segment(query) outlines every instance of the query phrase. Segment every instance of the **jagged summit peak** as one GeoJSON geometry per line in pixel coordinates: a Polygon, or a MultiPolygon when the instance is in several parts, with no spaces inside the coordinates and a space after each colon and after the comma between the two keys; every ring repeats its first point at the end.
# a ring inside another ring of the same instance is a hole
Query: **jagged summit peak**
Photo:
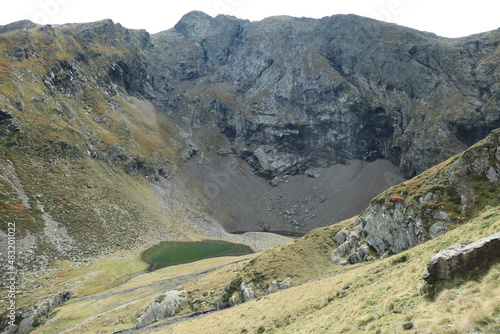
{"type": "Polygon", "coordinates": [[[201,11],[191,11],[183,16],[179,22],[174,26],[175,29],[183,33],[187,39],[195,39],[199,37],[203,38],[210,26],[214,18],[201,11]]]}
{"type": "Polygon", "coordinates": [[[213,17],[209,15],[202,11],[197,10],[193,10],[183,15],[179,23],[184,20],[196,19],[205,18],[209,19],[213,19],[213,17]]]}

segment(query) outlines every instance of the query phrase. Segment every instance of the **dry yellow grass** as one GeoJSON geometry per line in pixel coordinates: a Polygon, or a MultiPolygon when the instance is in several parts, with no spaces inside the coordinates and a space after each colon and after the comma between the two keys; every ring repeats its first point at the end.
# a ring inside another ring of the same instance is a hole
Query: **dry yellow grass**
{"type": "MultiPolygon", "coordinates": [[[[323,272],[334,276],[316,280],[317,272],[302,272],[295,281],[303,284],[221,311],[167,326],[150,327],[149,333],[258,333],[262,332],[283,333],[395,333],[397,326],[412,321],[415,327],[410,333],[471,333],[479,328],[486,333],[497,333],[500,328],[500,263],[494,264],[488,271],[481,271],[467,278],[461,277],[438,285],[439,290],[434,299],[427,298],[421,291],[427,262],[437,251],[450,245],[478,239],[500,230],[500,207],[486,209],[480,217],[442,236],[403,253],[384,260],[343,267],[321,264],[323,272]],[[394,261],[403,256],[407,257],[405,261],[394,261]]],[[[331,232],[327,228],[311,232],[308,237],[267,252],[243,257],[215,258],[162,269],[151,273],[141,274],[109,290],[102,282],[118,267],[129,273],[138,268],[132,259],[137,255],[112,258],[107,262],[69,272],[60,281],[83,283],[80,296],[59,307],[53,317],[33,332],[36,333],[74,332],[91,333],[106,330],[110,332],[132,328],[138,318],[158,295],[166,290],[164,282],[171,282],[183,276],[220,266],[222,267],[183,284],[176,288],[188,290],[189,302],[210,294],[205,300],[217,301],[224,287],[251,262],[260,270],[279,270],[278,256],[290,260],[290,266],[283,268],[282,272],[288,271],[296,259],[294,254],[311,253],[298,262],[297,271],[310,269],[310,262],[322,254],[314,247],[316,241],[331,232]]],[[[192,302],[181,306],[180,315],[193,311],[192,302]]],[[[199,308],[210,307],[201,303],[199,308]]]]}
{"type": "MultiPolygon", "coordinates": [[[[86,269],[86,276],[93,277],[95,281],[82,281],[82,276],[76,277],[82,288],[76,298],[69,301],[55,310],[55,315],[34,331],[34,333],[57,333],[64,332],[68,333],[81,332],[95,333],[99,330],[107,330],[111,332],[131,328],[139,317],[158,295],[168,290],[175,288],[175,282],[181,285],[185,276],[203,272],[215,267],[225,266],[214,274],[208,274],[203,280],[207,281],[211,277],[218,277],[213,282],[218,286],[221,280],[227,280],[228,276],[222,275],[236,269],[230,263],[237,261],[243,261],[251,259],[255,254],[239,257],[226,257],[214,258],[161,269],[153,272],[140,274],[125,282],[114,287],[103,290],[101,284],[96,284],[99,280],[109,278],[111,272],[95,267],[86,269]],[[99,291],[88,295],[89,290],[99,291]]],[[[120,267],[127,268],[126,261],[134,261],[139,258],[135,255],[118,262],[115,258],[108,266],[112,264],[120,267]]],[[[206,288],[211,288],[213,284],[206,284],[206,288]]],[[[129,271],[136,267],[129,266],[129,271]]],[[[142,270],[146,265],[142,263],[142,270]]],[[[100,263],[100,267],[106,264],[100,263]]]]}
{"type": "Polygon", "coordinates": [[[500,208],[489,208],[481,217],[425,244],[390,258],[366,264],[332,277],[314,281],[218,312],[173,325],[151,329],[149,333],[258,333],[262,332],[283,333],[354,333],[358,332],[379,333],[395,333],[397,326],[412,321],[415,327],[409,333],[470,333],[479,329],[486,333],[497,333],[500,329],[500,263],[493,264],[490,269],[481,271],[467,278],[459,277],[440,285],[440,290],[433,301],[420,293],[423,285],[422,277],[425,271],[427,262],[445,242],[456,244],[481,238],[500,230],[500,217],[488,225],[481,224],[494,214],[498,215],[500,208]],[[400,255],[406,255],[407,261],[398,263],[393,260],[400,255]]]}

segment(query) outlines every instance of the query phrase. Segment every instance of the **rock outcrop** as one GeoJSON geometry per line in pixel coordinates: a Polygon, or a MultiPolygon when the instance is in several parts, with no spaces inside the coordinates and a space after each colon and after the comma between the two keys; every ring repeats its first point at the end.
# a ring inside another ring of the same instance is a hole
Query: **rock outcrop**
{"type": "MultiPolygon", "coordinates": [[[[227,152],[251,166],[253,172],[279,184],[287,175],[305,172],[317,180],[321,177],[314,169],[354,159],[368,161],[382,159],[392,162],[406,176],[412,176],[466,148],[500,125],[498,67],[499,30],[459,39],[444,39],[435,35],[352,15],[338,15],[317,20],[304,18],[276,17],[254,22],[223,15],[212,17],[200,12],[187,13],[172,29],[152,35],[143,30],[131,30],[107,20],[92,23],[42,26],[26,21],[0,27],[0,43],[4,68],[0,90],[0,141],[30,178],[48,173],[27,168],[46,161],[66,161],[73,170],[84,170],[87,159],[93,159],[124,171],[134,177],[157,181],[162,176],[171,177],[180,165],[189,163],[212,148],[202,145],[219,135],[227,152]],[[181,131],[189,132],[190,138],[183,138],[181,131]]],[[[45,196],[43,203],[54,220],[61,223],[78,246],[67,252],[87,251],[89,257],[108,245],[131,243],[103,213],[110,211],[85,204],[84,198],[75,200],[84,207],[66,216],[67,210],[56,210],[58,196],[45,196]],[[76,238],[81,231],[97,231],[104,226],[111,226],[106,233],[94,233],[92,238],[76,238]],[[84,213],[78,224],[73,219],[84,213]]],[[[87,181],[68,174],[68,193],[77,194],[87,181]]],[[[304,232],[308,229],[301,216],[287,219],[288,230],[304,232]]],[[[487,177],[496,185],[499,177],[495,166],[488,166],[487,177]]],[[[50,180],[42,180],[30,193],[44,195],[42,184],[52,184],[50,180]]],[[[123,220],[150,222],[153,218],[136,215],[123,220]]],[[[39,226],[42,217],[26,212],[24,219],[33,218],[39,226]]],[[[275,216],[258,223],[266,230],[275,216]]],[[[228,202],[228,212],[238,204],[228,202]]],[[[234,220],[245,221],[246,217],[239,215],[234,220]]],[[[402,245],[414,242],[408,238],[402,245]]],[[[26,234],[26,224],[20,232],[26,234]]]]}
{"type": "Polygon", "coordinates": [[[258,281],[246,283],[240,278],[235,279],[227,284],[222,293],[219,305],[222,308],[227,306],[231,307],[241,303],[251,301],[259,296],[274,293],[289,288],[291,278],[287,276],[283,281],[273,280],[270,284],[263,286],[258,281]]]}
{"type": "Polygon", "coordinates": [[[338,246],[332,254],[329,260],[334,264],[344,265],[358,263],[364,261],[368,255],[368,246],[361,240],[367,236],[366,231],[363,231],[362,227],[358,225],[355,230],[351,232],[346,229],[343,229],[337,233],[334,239],[335,242],[338,246]]]}
{"type": "Polygon", "coordinates": [[[142,328],[148,325],[170,316],[174,315],[176,310],[183,301],[187,299],[187,291],[184,290],[180,291],[176,290],[172,290],[164,293],[157,298],[148,308],[142,316],[140,316],[137,322],[134,327],[136,329],[142,328]]]}
{"type": "Polygon", "coordinates": [[[472,212],[479,210],[490,204],[498,204],[497,190],[494,175],[500,174],[500,129],[492,131],[489,136],[460,155],[432,168],[415,178],[392,188],[375,198],[370,205],[353,223],[356,228],[353,232],[342,230],[335,235],[335,242],[340,246],[331,254],[331,262],[338,264],[356,263],[364,260],[365,253],[362,249],[363,244],[371,247],[382,257],[399,253],[441,235],[458,224],[465,221],[472,212]]]}
{"type": "Polygon", "coordinates": [[[255,298],[254,293],[254,287],[252,282],[251,282],[247,284],[244,282],[242,282],[240,286],[240,294],[243,301],[243,302],[247,302],[255,298]]]}
{"type": "Polygon", "coordinates": [[[473,242],[460,245],[449,248],[440,252],[431,258],[427,265],[428,274],[425,279],[439,280],[437,279],[450,279],[459,274],[464,274],[476,269],[487,267],[491,263],[500,259],[500,232],[473,242]]]}
{"type": "Polygon", "coordinates": [[[51,296],[42,300],[32,307],[26,309],[21,312],[20,317],[16,320],[17,326],[10,326],[6,327],[6,331],[1,333],[10,334],[23,334],[30,331],[49,316],[50,312],[56,307],[62,304],[76,295],[70,291],[65,291],[51,296]]]}

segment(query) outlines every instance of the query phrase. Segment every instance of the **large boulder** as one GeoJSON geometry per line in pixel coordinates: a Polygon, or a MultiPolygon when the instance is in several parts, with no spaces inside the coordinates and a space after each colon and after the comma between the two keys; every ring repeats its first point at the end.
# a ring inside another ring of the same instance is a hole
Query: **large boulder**
{"type": "Polygon", "coordinates": [[[145,327],[150,324],[171,316],[175,314],[175,312],[181,303],[186,300],[187,291],[184,290],[180,291],[176,290],[172,290],[164,293],[157,298],[148,308],[144,314],[139,318],[135,326],[136,330],[137,329],[145,327]]]}
{"type": "Polygon", "coordinates": [[[431,258],[427,265],[428,273],[428,278],[433,279],[450,279],[459,274],[466,273],[472,270],[488,266],[491,262],[500,258],[500,232],[498,232],[474,242],[455,246],[440,252],[431,258]]]}

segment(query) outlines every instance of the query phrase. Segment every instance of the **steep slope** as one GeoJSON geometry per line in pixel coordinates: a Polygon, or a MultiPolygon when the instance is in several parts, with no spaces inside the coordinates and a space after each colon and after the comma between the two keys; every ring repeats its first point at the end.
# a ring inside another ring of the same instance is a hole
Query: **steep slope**
{"type": "MultiPolygon", "coordinates": [[[[208,261],[163,269],[159,272],[143,274],[107,293],[99,293],[75,300],[60,308],[51,320],[37,329],[36,333],[49,333],[56,328],[69,328],[74,331],[92,332],[97,330],[122,331],[129,334],[138,333],[261,333],[265,332],[288,333],[342,333],[359,332],[382,333],[402,330],[402,325],[411,323],[414,331],[428,330],[434,332],[454,331],[458,333],[493,333],[500,329],[500,313],[499,284],[500,264],[496,261],[489,267],[458,276],[453,279],[435,283],[432,295],[423,279],[429,259],[438,252],[451,246],[477,240],[500,230],[500,205],[497,187],[491,188],[488,183],[495,182],[483,174],[486,166],[499,164],[496,155],[500,146],[498,131],[494,131],[489,137],[447,162],[436,166],[413,179],[391,189],[374,200],[374,206],[382,198],[390,199],[389,194],[403,186],[411,185],[407,197],[423,197],[431,190],[443,204],[438,209],[449,214],[462,208],[447,205],[447,188],[456,184],[446,184],[446,177],[460,176],[462,181],[472,177],[476,201],[467,210],[459,224],[448,224],[449,231],[404,251],[401,255],[380,259],[375,249],[370,249],[367,257],[360,263],[346,265],[331,262],[331,254],[340,248],[338,234],[344,230],[353,230],[354,223],[366,217],[366,213],[334,225],[310,231],[306,236],[253,257],[248,256],[237,259],[222,259],[212,260],[224,266],[200,275],[209,265],[208,261]],[[186,299],[179,307],[174,317],[154,322],[149,328],[133,329],[150,304],[162,298],[162,287],[183,291],[186,299]],[[180,279],[179,272],[185,273],[186,267],[197,275],[195,279],[174,287],[170,281],[180,279]],[[97,314],[82,306],[103,299],[102,303],[95,307],[97,314]],[[212,310],[209,314],[190,317],[193,312],[202,312],[212,310]],[[479,164],[477,152],[482,152],[479,164]]],[[[431,214],[428,207],[412,216],[424,220],[431,214]]],[[[388,216],[403,203],[396,202],[396,208],[386,208],[388,216]]]]}
{"type": "MultiPolygon", "coordinates": [[[[453,157],[410,180],[391,188],[374,199],[370,205],[353,224],[362,238],[366,238],[365,242],[381,256],[396,254],[436,237],[475,217],[487,207],[500,205],[498,190],[500,171],[500,128],[493,131],[487,138],[473,146],[460,155],[453,157]]],[[[342,247],[342,251],[331,257],[340,263],[348,257],[348,262],[355,263],[363,259],[350,257],[363,245],[359,244],[342,247]]],[[[342,243],[346,241],[352,233],[345,231],[342,243]]]]}
{"type": "MultiPolygon", "coordinates": [[[[199,144],[200,151],[206,154],[211,150],[201,146],[223,133],[224,139],[212,152],[245,160],[258,175],[270,180],[280,193],[287,193],[284,175],[302,173],[311,168],[326,168],[357,159],[370,162],[379,159],[387,160],[396,166],[404,177],[411,177],[464,150],[500,125],[498,112],[499,32],[495,31],[460,39],[448,39],[398,26],[350,15],[339,15],[319,20],[284,17],[274,17],[258,22],[250,22],[222,15],[213,18],[201,12],[192,12],[185,15],[174,28],[152,36],[146,52],[152,63],[151,85],[157,93],[156,103],[199,144]]],[[[328,225],[328,221],[318,213],[313,220],[306,215],[294,217],[264,213],[257,219],[249,219],[244,203],[254,203],[232,190],[239,185],[237,177],[229,187],[218,187],[217,192],[206,186],[210,179],[200,186],[215,214],[228,231],[244,230],[246,225],[253,230],[263,229],[305,232],[310,228],[328,225]]],[[[337,214],[347,207],[329,200],[326,205],[337,213],[331,218],[338,222],[360,212],[347,209],[345,215],[337,214]]],[[[368,198],[403,179],[393,171],[389,179],[394,181],[367,193],[368,198]]],[[[225,164],[232,164],[227,158],[221,167],[203,168],[207,173],[225,171],[225,164]]],[[[365,184],[352,180],[347,186],[357,190],[365,184]]],[[[267,196],[252,196],[265,202],[280,202],[267,196]]],[[[308,192],[303,197],[314,198],[315,192],[308,192]]],[[[323,204],[319,202],[312,204],[308,211],[323,204]]],[[[383,178],[373,175],[373,184],[383,178]]],[[[309,182],[302,189],[314,188],[309,182]]],[[[283,212],[294,209],[285,205],[283,212]]],[[[269,193],[264,186],[259,192],[269,193]]],[[[390,166],[383,172],[394,169],[390,166]]]]}
{"type": "MultiPolygon", "coordinates": [[[[434,249],[450,246],[460,232],[447,232],[455,229],[470,231],[465,237],[473,240],[498,231],[500,199],[498,187],[500,172],[500,129],[496,129],[486,138],[459,155],[431,168],[423,173],[388,190],[374,199],[369,207],[357,217],[331,226],[313,230],[303,237],[293,242],[268,251],[250,261],[241,268],[227,284],[213,285],[205,278],[180,288],[188,291],[188,299],[178,312],[193,312],[216,306],[222,307],[233,306],[293,286],[299,286],[313,279],[319,279],[333,275],[341,275],[367,263],[377,263],[388,256],[406,251],[425,243],[425,246],[392,260],[392,265],[406,262],[409,257],[418,257],[417,261],[422,265],[433,256],[428,254],[434,249]],[[217,291],[214,305],[214,294],[206,295],[207,290],[217,291]],[[201,281],[208,282],[201,290],[201,281]],[[430,241],[437,238],[440,243],[430,241]]],[[[390,263],[386,262],[384,269],[376,271],[395,279],[390,273],[390,263]]],[[[375,270],[377,266],[370,264],[368,271],[375,270]]],[[[372,281],[374,273],[366,278],[372,281]]],[[[418,271],[423,276],[423,268],[418,271]]]]}
{"type": "Polygon", "coordinates": [[[344,271],[334,266],[334,274],[326,278],[315,280],[287,289],[208,315],[179,322],[159,324],[140,333],[191,333],[200,331],[206,333],[371,333],[415,332],[434,333],[496,333],[500,328],[500,310],[499,287],[500,263],[495,263],[490,268],[477,271],[442,283],[432,298],[423,293],[424,284],[422,280],[428,260],[439,251],[450,246],[476,240],[500,230],[500,208],[497,206],[486,210],[473,220],[437,238],[404,252],[401,256],[356,265],[344,271]],[[403,325],[410,323],[412,328],[403,331],[403,325]]]}
{"type": "Polygon", "coordinates": [[[56,258],[68,258],[78,263],[98,255],[120,249],[143,246],[165,239],[178,239],[207,235],[202,230],[198,230],[185,213],[197,211],[196,205],[191,204],[182,187],[171,180],[187,147],[173,124],[146,99],[150,93],[146,79],[146,61],[141,50],[148,41],[148,34],[143,31],[131,31],[109,21],[95,23],[58,26],[38,26],[28,22],[21,22],[0,28],[0,114],[2,119],[0,123],[0,168],[1,205],[0,216],[2,221],[0,237],[3,252],[7,244],[7,222],[15,224],[18,255],[16,265],[24,271],[29,264],[37,263],[37,268],[44,268],[56,258]]]}
{"type": "MultiPolygon", "coordinates": [[[[127,174],[126,178],[144,182],[172,177],[181,164],[197,154],[213,159],[216,154],[244,160],[256,174],[272,180],[274,186],[286,183],[284,176],[316,167],[324,168],[353,159],[388,159],[408,177],[464,149],[498,125],[498,31],[452,40],[397,26],[349,15],[314,20],[276,17],[253,23],[226,16],[210,17],[197,11],[184,16],[173,29],[151,36],[146,32],[128,30],[107,20],[95,23],[44,27],[25,21],[1,27],[1,107],[3,155],[12,162],[20,182],[10,178],[3,193],[13,201],[3,212],[19,218],[19,234],[40,233],[44,225],[42,207],[53,220],[71,228],[67,240],[87,229],[92,233],[104,228],[106,233],[98,233],[77,243],[87,250],[94,243],[112,245],[119,239],[131,240],[135,232],[126,237],[118,232],[123,226],[105,213],[105,208],[93,207],[92,201],[111,197],[87,181],[89,175],[107,175],[109,166],[127,174]],[[77,171],[93,170],[78,180],[78,173],[62,173],[66,165],[77,171]],[[69,210],[64,210],[61,201],[74,197],[69,210]],[[223,145],[205,145],[214,137],[223,145]],[[48,178],[37,185],[35,174],[48,178]],[[92,192],[98,194],[90,200],[85,198],[92,192]]],[[[211,206],[219,220],[231,231],[247,230],[248,209],[237,209],[246,196],[232,196],[232,187],[219,187],[221,198],[216,198],[202,186],[191,195],[202,206],[211,206]]],[[[314,220],[306,216],[278,218],[277,214],[267,214],[248,224],[252,230],[281,230],[305,232],[310,228],[330,223],[321,205],[322,195],[305,213],[319,207],[314,220]]],[[[124,221],[148,221],[149,210],[132,214],[131,203],[145,197],[139,196],[115,212],[124,221]]],[[[396,174],[373,188],[366,199],[402,179],[396,174]]],[[[365,206],[364,200],[344,214],[334,214],[337,222],[365,206]]],[[[284,202],[281,216],[294,209],[284,202]]]]}

